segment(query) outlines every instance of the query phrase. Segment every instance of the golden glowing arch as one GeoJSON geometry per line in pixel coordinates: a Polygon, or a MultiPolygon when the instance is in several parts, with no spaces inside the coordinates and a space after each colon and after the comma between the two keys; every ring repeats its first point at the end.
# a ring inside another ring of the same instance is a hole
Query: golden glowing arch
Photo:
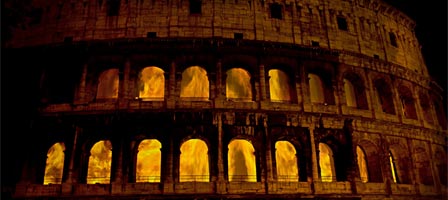
{"type": "Polygon", "coordinates": [[[141,141],[138,148],[137,160],[136,171],[136,182],[160,182],[161,166],[161,152],[162,144],[158,140],[154,139],[146,139],[141,141]]]}
{"type": "Polygon", "coordinates": [[[201,67],[197,66],[193,66],[184,70],[182,74],[181,86],[180,97],[193,98],[199,98],[203,100],[205,100],[209,98],[209,82],[207,74],[207,71],[201,67]]]}
{"type": "Polygon", "coordinates": [[[190,139],[182,144],[180,148],[181,153],[180,158],[180,162],[179,175],[180,182],[189,182],[193,181],[200,182],[209,182],[209,166],[208,149],[207,145],[203,140],[197,139],[190,139]]]}
{"type": "Polygon", "coordinates": [[[288,75],[284,72],[278,69],[272,69],[268,71],[269,79],[270,95],[271,101],[289,101],[291,100],[290,87],[290,81],[288,75]]]}
{"type": "Polygon", "coordinates": [[[350,80],[346,79],[343,79],[344,85],[344,89],[347,106],[352,107],[357,107],[356,95],[355,88],[353,84],[350,80]]]}
{"type": "Polygon", "coordinates": [[[296,151],[295,147],[289,142],[287,141],[277,141],[275,145],[275,149],[277,173],[277,177],[278,181],[297,182],[299,179],[296,151]]]}
{"type": "Polygon", "coordinates": [[[318,75],[310,73],[311,74],[308,74],[309,81],[310,99],[312,103],[325,103],[324,88],[323,83],[321,79],[318,75]]]}
{"type": "Polygon", "coordinates": [[[360,173],[361,181],[365,183],[368,182],[369,177],[368,176],[368,169],[367,165],[366,154],[365,154],[363,149],[359,146],[357,146],[356,149],[357,154],[358,168],[360,173]]]}
{"type": "Polygon", "coordinates": [[[91,148],[88,166],[87,180],[87,184],[94,184],[98,183],[102,184],[106,184],[110,183],[111,168],[112,152],[112,145],[110,141],[106,140],[102,140],[94,144],[92,148],[91,148]]]}
{"type": "Polygon", "coordinates": [[[228,146],[229,151],[228,152],[228,171],[229,181],[257,182],[256,172],[255,151],[253,145],[249,141],[242,139],[235,139],[230,142],[228,146]]]}
{"type": "Polygon", "coordinates": [[[319,159],[320,173],[322,182],[332,182],[336,180],[335,173],[334,162],[333,157],[333,153],[331,149],[327,144],[323,143],[319,143],[319,159]]]}
{"type": "Polygon", "coordinates": [[[117,69],[109,69],[104,71],[103,71],[99,77],[98,82],[97,94],[96,98],[99,99],[112,98],[116,98],[118,97],[119,79],[119,70],[117,69]]]}
{"type": "Polygon", "coordinates": [[[139,98],[145,99],[156,100],[163,100],[164,96],[165,86],[165,80],[164,71],[160,68],[154,66],[150,66],[143,69],[140,74],[139,81],[139,98]]]}
{"type": "Polygon", "coordinates": [[[64,157],[65,145],[62,143],[54,143],[56,144],[52,145],[48,151],[47,156],[45,172],[44,177],[44,185],[51,184],[61,184],[62,174],[63,176],[64,157]]]}
{"type": "Polygon", "coordinates": [[[252,99],[252,87],[250,81],[251,77],[249,73],[245,69],[239,68],[233,68],[227,71],[226,84],[226,97],[230,99],[239,99],[245,101],[251,101],[252,99]]]}

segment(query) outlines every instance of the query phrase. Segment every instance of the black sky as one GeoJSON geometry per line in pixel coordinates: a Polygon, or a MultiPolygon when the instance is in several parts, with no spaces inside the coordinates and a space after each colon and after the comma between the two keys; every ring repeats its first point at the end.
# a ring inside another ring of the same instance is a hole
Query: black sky
{"type": "MultiPolygon", "coordinates": [[[[444,102],[447,102],[447,70],[448,66],[447,59],[447,16],[447,0],[432,0],[428,1],[420,0],[384,0],[386,2],[402,11],[410,17],[416,22],[416,34],[420,44],[422,47],[422,52],[430,74],[435,81],[444,89],[444,102]]],[[[446,103],[444,103],[446,109],[446,103]]]]}

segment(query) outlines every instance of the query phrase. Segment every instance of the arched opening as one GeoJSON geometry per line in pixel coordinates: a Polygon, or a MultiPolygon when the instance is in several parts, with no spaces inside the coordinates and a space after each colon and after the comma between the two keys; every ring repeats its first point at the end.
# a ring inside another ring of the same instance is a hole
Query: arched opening
{"type": "Polygon", "coordinates": [[[332,182],[336,180],[336,177],[334,163],[333,152],[329,146],[327,144],[323,143],[319,143],[319,159],[320,173],[322,182],[332,182]]]}
{"type": "Polygon", "coordinates": [[[64,160],[65,154],[64,156],[65,146],[63,143],[54,143],[56,144],[52,145],[48,151],[47,156],[45,172],[44,177],[44,185],[51,184],[61,184],[62,182],[64,160]]]}
{"type": "Polygon", "coordinates": [[[403,115],[407,118],[413,119],[417,119],[417,115],[414,102],[414,97],[413,99],[412,93],[409,89],[409,88],[403,86],[399,88],[400,98],[402,108],[403,112],[403,115]]]}
{"type": "Polygon", "coordinates": [[[318,75],[310,73],[308,76],[309,83],[310,97],[311,103],[325,103],[324,87],[321,79],[318,75]]]}
{"type": "Polygon", "coordinates": [[[352,107],[357,107],[356,94],[355,89],[353,85],[349,80],[345,79],[344,80],[344,88],[346,100],[347,106],[352,107]]]}
{"type": "Polygon", "coordinates": [[[209,182],[209,166],[208,149],[207,144],[203,141],[199,139],[190,139],[182,144],[180,148],[181,153],[180,158],[180,163],[179,174],[180,182],[189,182],[193,181],[198,182],[209,182]]]}
{"type": "Polygon", "coordinates": [[[389,158],[391,169],[392,179],[394,183],[400,183],[398,178],[396,165],[395,164],[395,160],[391,152],[389,152],[389,158]]]}
{"type": "Polygon", "coordinates": [[[379,79],[374,82],[374,83],[377,93],[378,100],[381,106],[383,112],[390,114],[395,114],[395,110],[393,100],[393,96],[390,88],[388,84],[382,79],[379,79]]]}
{"type": "Polygon", "coordinates": [[[257,182],[256,172],[255,151],[253,145],[249,141],[242,139],[235,139],[230,142],[228,146],[229,151],[228,152],[228,175],[229,181],[242,182],[257,182]]]}
{"type": "Polygon", "coordinates": [[[136,182],[160,182],[161,168],[161,151],[162,145],[158,140],[154,139],[146,139],[141,141],[138,148],[137,158],[136,171],[136,182]]]}
{"type": "Polygon", "coordinates": [[[368,173],[368,169],[367,165],[366,154],[365,154],[363,149],[359,146],[357,146],[356,149],[357,155],[358,167],[360,174],[361,181],[365,183],[368,182],[369,178],[368,173]]]}
{"type": "Polygon", "coordinates": [[[89,164],[88,162],[87,184],[94,184],[98,183],[103,184],[109,184],[110,182],[111,169],[112,151],[112,143],[108,140],[103,140],[94,144],[90,151],[89,164]]]}
{"type": "Polygon", "coordinates": [[[446,117],[443,106],[441,102],[437,100],[434,101],[434,105],[436,112],[437,118],[440,126],[445,130],[447,129],[447,122],[446,117]]]}
{"type": "Polygon", "coordinates": [[[164,71],[160,68],[154,66],[150,66],[143,69],[140,74],[139,79],[139,98],[153,100],[163,100],[164,96],[165,86],[165,80],[164,71]]]}
{"type": "Polygon", "coordinates": [[[192,98],[200,100],[207,100],[209,97],[209,82],[206,70],[199,66],[193,66],[184,70],[182,74],[181,86],[180,97],[183,98],[192,98]]]}
{"type": "Polygon", "coordinates": [[[368,105],[367,100],[364,83],[362,79],[356,74],[351,72],[344,74],[343,84],[344,82],[344,89],[346,100],[347,106],[351,107],[355,107],[359,109],[368,109],[368,105]]]}
{"type": "Polygon", "coordinates": [[[229,99],[236,99],[244,101],[251,101],[252,99],[252,88],[250,80],[251,78],[249,72],[244,69],[240,68],[232,68],[225,73],[227,74],[226,81],[226,97],[229,99]]]}
{"type": "Polygon", "coordinates": [[[379,183],[383,182],[383,179],[381,166],[381,160],[378,148],[379,147],[375,146],[372,142],[365,140],[363,140],[358,143],[359,145],[357,148],[357,157],[361,180],[364,178],[362,177],[367,177],[367,182],[374,182],[379,183]],[[363,162],[361,158],[362,157],[365,160],[365,165],[363,164],[364,160],[363,162]],[[363,171],[363,166],[365,166],[365,171],[364,173],[363,171]],[[363,155],[361,156],[361,152],[363,155]]]}
{"type": "Polygon", "coordinates": [[[435,154],[435,156],[436,166],[437,169],[440,182],[442,185],[447,186],[448,184],[447,168],[448,162],[447,164],[447,159],[446,155],[443,150],[437,150],[435,154]]]}
{"type": "Polygon", "coordinates": [[[291,101],[291,95],[290,80],[287,74],[284,72],[278,69],[272,69],[268,71],[269,79],[270,95],[271,101],[291,101]]]}
{"type": "Polygon", "coordinates": [[[278,141],[275,145],[275,149],[276,149],[275,153],[277,173],[277,181],[295,182],[299,181],[299,174],[298,165],[295,147],[289,142],[287,141],[278,141]]]}
{"type": "Polygon", "coordinates": [[[415,155],[414,153],[416,170],[417,170],[420,177],[420,182],[425,185],[434,185],[434,181],[433,179],[431,167],[429,154],[427,152],[424,147],[420,147],[415,149],[415,155]]]}
{"type": "Polygon", "coordinates": [[[420,105],[422,109],[425,122],[426,120],[429,123],[433,123],[433,117],[431,115],[431,109],[430,102],[427,96],[422,93],[419,94],[420,104],[420,105]]]}
{"type": "Polygon", "coordinates": [[[97,94],[96,98],[99,99],[118,98],[119,78],[119,70],[117,69],[109,69],[102,72],[98,80],[98,83],[97,94]]]}

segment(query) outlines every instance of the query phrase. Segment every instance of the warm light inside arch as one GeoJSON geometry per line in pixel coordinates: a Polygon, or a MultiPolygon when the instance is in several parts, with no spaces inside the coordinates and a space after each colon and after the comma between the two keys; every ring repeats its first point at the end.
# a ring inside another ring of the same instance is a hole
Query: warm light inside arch
{"type": "Polygon", "coordinates": [[[357,107],[356,97],[355,88],[351,81],[347,79],[343,79],[344,85],[344,89],[347,106],[352,107],[357,107]]]}
{"type": "Polygon", "coordinates": [[[180,148],[181,153],[180,158],[180,166],[179,171],[180,177],[180,182],[187,182],[191,181],[202,182],[209,182],[209,166],[208,149],[207,145],[203,140],[197,139],[190,139],[182,144],[180,148]]]}
{"type": "Polygon", "coordinates": [[[284,72],[278,69],[273,69],[269,70],[268,74],[270,78],[269,79],[270,95],[271,101],[289,101],[291,100],[290,89],[290,81],[288,75],[284,72]]]}
{"type": "Polygon", "coordinates": [[[278,141],[275,145],[276,153],[276,157],[277,177],[278,181],[297,182],[299,178],[296,152],[295,148],[290,142],[286,141],[278,141]]]}
{"type": "Polygon", "coordinates": [[[252,87],[250,81],[251,76],[250,76],[249,72],[244,69],[240,68],[233,68],[227,71],[226,84],[226,97],[230,99],[232,99],[230,98],[251,101],[252,99],[252,87]]]}
{"type": "Polygon", "coordinates": [[[324,89],[322,80],[321,79],[318,75],[310,73],[308,75],[310,95],[310,101],[313,103],[325,103],[324,89]]]}
{"type": "Polygon", "coordinates": [[[50,184],[61,184],[62,180],[61,180],[63,175],[64,157],[65,145],[62,143],[54,143],[56,144],[52,145],[48,151],[47,156],[45,172],[44,179],[44,185],[50,184]]]}
{"type": "Polygon", "coordinates": [[[164,71],[160,68],[154,66],[150,66],[143,69],[140,74],[139,93],[139,98],[156,100],[158,99],[160,100],[164,98],[165,84],[165,80],[164,71]]]}
{"type": "Polygon", "coordinates": [[[162,144],[158,140],[154,139],[145,139],[139,144],[137,157],[136,174],[136,182],[160,182],[161,166],[161,152],[162,144]]]}
{"type": "Polygon", "coordinates": [[[331,149],[328,145],[323,143],[319,143],[319,159],[320,173],[322,182],[330,182],[335,181],[335,171],[334,166],[333,153],[331,149]]]}
{"type": "Polygon", "coordinates": [[[249,141],[242,139],[235,139],[229,143],[228,148],[229,149],[228,154],[228,171],[229,181],[236,181],[253,182],[257,181],[256,173],[255,150],[253,146],[249,141]]]}
{"type": "Polygon", "coordinates": [[[208,79],[206,70],[201,67],[197,66],[193,66],[184,70],[182,74],[181,86],[180,97],[193,98],[198,98],[203,99],[205,100],[209,98],[209,81],[208,79]]]}
{"type": "Polygon", "coordinates": [[[361,181],[365,183],[367,182],[369,178],[368,175],[368,170],[367,165],[366,156],[362,148],[358,146],[356,148],[357,155],[358,167],[360,173],[361,181]]]}
{"type": "Polygon", "coordinates": [[[94,184],[98,183],[103,184],[109,184],[110,182],[111,169],[112,151],[112,145],[110,141],[106,140],[102,140],[94,144],[92,148],[91,148],[88,166],[87,184],[94,184]]]}

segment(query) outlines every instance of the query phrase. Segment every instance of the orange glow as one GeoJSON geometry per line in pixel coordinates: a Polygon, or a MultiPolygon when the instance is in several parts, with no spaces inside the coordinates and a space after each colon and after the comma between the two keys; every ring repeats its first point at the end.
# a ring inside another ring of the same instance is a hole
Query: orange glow
{"type": "Polygon", "coordinates": [[[334,179],[335,175],[333,159],[333,155],[332,151],[329,146],[323,143],[319,143],[319,161],[320,171],[322,182],[332,182],[334,179]]]}
{"type": "Polygon", "coordinates": [[[88,167],[87,184],[95,184],[97,183],[106,184],[110,183],[111,168],[112,152],[112,146],[111,142],[107,140],[103,140],[98,142],[91,148],[88,167]]]}
{"type": "Polygon", "coordinates": [[[227,71],[226,86],[226,97],[229,98],[237,98],[239,99],[251,101],[252,99],[252,89],[250,81],[250,74],[245,70],[241,68],[233,68],[227,71]]]}
{"type": "Polygon", "coordinates": [[[204,99],[208,99],[209,97],[209,81],[208,79],[206,70],[198,66],[193,66],[184,70],[182,74],[181,87],[180,97],[191,97],[204,99]]]}
{"type": "Polygon", "coordinates": [[[63,173],[64,159],[64,155],[65,147],[63,143],[55,143],[49,150],[47,154],[46,167],[45,169],[44,184],[45,185],[52,183],[53,184],[61,184],[61,181],[63,173]]]}
{"type": "Polygon", "coordinates": [[[277,173],[278,181],[283,181],[294,182],[298,181],[299,176],[298,173],[296,151],[294,147],[290,142],[286,141],[279,141],[275,143],[276,153],[276,159],[277,173]]]}
{"type": "Polygon", "coordinates": [[[357,107],[356,97],[355,90],[353,85],[349,80],[345,79],[344,80],[344,88],[346,100],[347,106],[352,107],[357,107]]]}
{"type": "Polygon", "coordinates": [[[140,75],[139,96],[141,98],[158,99],[162,99],[164,98],[165,82],[164,72],[161,68],[150,66],[152,67],[147,67],[142,70],[140,75]]]}
{"type": "Polygon", "coordinates": [[[394,183],[397,183],[397,179],[396,174],[394,161],[391,153],[389,153],[389,159],[391,168],[392,176],[394,183]]]}
{"type": "Polygon", "coordinates": [[[364,152],[358,145],[356,149],[357,154],[358,166],[360,173],[361,181],[365,183],[368,181],[368,172],[366,158],[366,157],[364,152]]]}
{"type": "Polygon", "coordinates": [[[162,147],[161,143],[155,139],[146,139],[140,142],[138,149],[137,159],[136,178],[136,182],[160,182],[161,166],[161,152],[160,150],[162,147]]]}
{"type": "Polygon", "coordinates": [[[290,89],[289,78],[286,73],[280,70],[276,69],[271,69],[273,70],[269,70],[269,74],[270,80],[269,78],[270,93],[270,97],[272,101],[289,101],[291,100],[290,93],[290,89]]]}
{"type": "Polygon", "coordinates": [[[98,81],[97,98],[97,99],[110,98],[116,98],[118,97],[119,79],[119,70],[117,69],[110,69],[101,73],[101,74],[98,81]]]}
{"type": "Polygon", "coordinates": [[[208,148],[205,142],[199,139],[190,139],[182,144],[181,149],[180,147],[181,152],[180,159],[180,167],[179,171],[180,177],[180,182],[188,182],[192,181],[203,182],[209,182],[209,165],[208,152],[208,148]]]}
{"type": "Polygon", "coordinates": [[[308,73],[309,83],[310,95],[310,99],[312,103],[325,103],[324,92],[323,84],[319,76],[310,73],[309,75],[308,73]]]}
{"type": "Polygon", "coordinates": [[[250,142],[246,140],[240,139],[235,139],[229,143],[228,148],[229,149],[228,154],[228,171],[229,181],[236,181],[255,182],[257,181],[256,174],[255,152],[254,148],[250,142]]]}

